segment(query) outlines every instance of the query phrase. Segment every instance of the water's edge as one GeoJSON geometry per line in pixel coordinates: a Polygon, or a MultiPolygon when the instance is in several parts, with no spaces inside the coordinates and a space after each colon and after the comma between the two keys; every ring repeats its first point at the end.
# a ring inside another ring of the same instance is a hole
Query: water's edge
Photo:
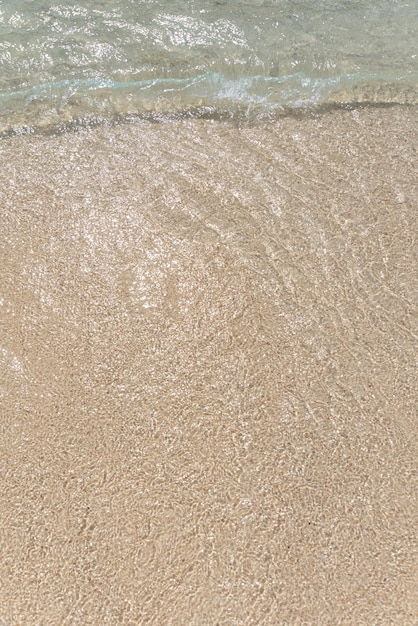
{"type": "Polygon", "coordinates": [[[60,122],[45,123],[33,126],[27,124],[3,126],[0,130],[0,141],[11,137],[30,136],[54,136],[102,127],[110,127],[133,124],[156,124],[171,123],[189,120],[210,120],[216,122],[225,122],[240,127],[250,127],[272,123],[284,118],[306,119],[320,117],[334,111],[350,111],[372,109],[382,109],[399,108],[412,111],[418,107],[418,102],[407,102],[362,100],[345,102],[326,102],[314,107],[298,107],[284,106],[272,113],[263,115],[258,112],[251,114],[244,110],[238,109],[234,111],[226,110],[218,110],[211,106],[192,107],[181,110],[173,110],[161,111],[155,110],[138,113],[115,113],[109,116],[93,115],[80,118],[75,118],[60,122]]]}

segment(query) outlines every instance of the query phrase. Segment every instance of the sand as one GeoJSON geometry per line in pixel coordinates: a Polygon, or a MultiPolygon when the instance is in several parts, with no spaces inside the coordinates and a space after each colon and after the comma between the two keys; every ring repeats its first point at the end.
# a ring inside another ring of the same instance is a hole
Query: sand
{"type": "Polygon", "coordinates": [[[335,110],[316,117],[284,118],[270,124],[240,128],[227,123],[193,120],[160,124],[130,124],[43,137],[13,137],[0,141],[1,274],[0,279],[1,350],[0,561],[0,625],[154,625],[418,624],[417,496],[418,492],[417,357],[417,306],[418,109],[402,107],[349,110],[335,110]]]}

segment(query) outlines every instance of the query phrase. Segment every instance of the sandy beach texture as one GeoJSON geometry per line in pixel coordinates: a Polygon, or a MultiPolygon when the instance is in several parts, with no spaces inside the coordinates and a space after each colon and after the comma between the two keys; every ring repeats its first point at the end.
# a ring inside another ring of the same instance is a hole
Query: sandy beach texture
{"type": "Polygon", "coordinates": [[[159,625],[211,626],[319,624],[324,625],[418,624],[417,493],[418,448],[416,404],[417,306],[418,109],[396,107],[330,112],[315,118],[286,118],[267,125],[240,128],[224,123],[197,120],[162,124],[132,124],[46,137],[13,137],[0,141],[1,297],[0,625],[159,625]]]}

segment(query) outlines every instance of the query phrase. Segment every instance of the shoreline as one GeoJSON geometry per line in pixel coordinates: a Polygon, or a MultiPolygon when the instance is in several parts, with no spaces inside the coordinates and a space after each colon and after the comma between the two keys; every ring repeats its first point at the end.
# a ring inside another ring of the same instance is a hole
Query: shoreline
{"type": "Polygon", "coordinates": [[[1,240],[0,320],[5,332],[0,354],[3,402],[0,492],[3,597],[0,621],[30,624],[244,624],[343,623],[415,624],[418,618],[416,513],[418,432],[416,417],[417,280],[416,261],[418,107],[365,108],[306,118],[282,118],[269,124],[241,127],[204,120],[102,127],[57,136],[11,137],[0,140],[2,229],[1,240]]]}
{"type": "Polygon", "coordinates": [[[74,132],[93,131],[97,128],[111,128],[128,125],[152,125],[194,122],[211,122],[229,124],[241,129],[277,124],[288,118],[303,120],[316,119],[340,111],[347,112],[367,110],[405,109],[411,111],[415,111],[418,105],[415,101],[377,100],[360,100],[346,101],[337,99],[331,100],[320,105],[294,107],[285,105],[277,110],[263,113],[256,107],[251,108],[243,107],[234,111],[224,110],[218,110],[212,105],[191,107],[179,110],[162,110],[154,109],[140,113],[124,112],[116,113],[111,117],[97,116],[87,116],[82,119],[72,116],[52,123],[48,119],[38,120],[38,126],[32,126],[27,123],[17,123],[0,126],[0,141],[17,137],[39,137],[58,136],[74,132]]]}

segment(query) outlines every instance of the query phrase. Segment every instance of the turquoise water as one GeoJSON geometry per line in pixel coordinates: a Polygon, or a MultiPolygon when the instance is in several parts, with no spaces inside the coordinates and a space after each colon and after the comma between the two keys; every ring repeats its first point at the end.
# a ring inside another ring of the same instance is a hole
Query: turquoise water
{"type": "Polygon", "coordinates": [[[0,4],[0,132],[29,132],[33,129],[141,116],[159,119],[169,116],[197,115],[254,118],[275,116],[284,112],[317,108],[332,103],[388,102],[418,103],[418,0],[369,2],[365,0],[197,0],[193,1],[133,0],[78,0],[74,2],[54,3],[47,0],[4,0],[0,4]]]}

